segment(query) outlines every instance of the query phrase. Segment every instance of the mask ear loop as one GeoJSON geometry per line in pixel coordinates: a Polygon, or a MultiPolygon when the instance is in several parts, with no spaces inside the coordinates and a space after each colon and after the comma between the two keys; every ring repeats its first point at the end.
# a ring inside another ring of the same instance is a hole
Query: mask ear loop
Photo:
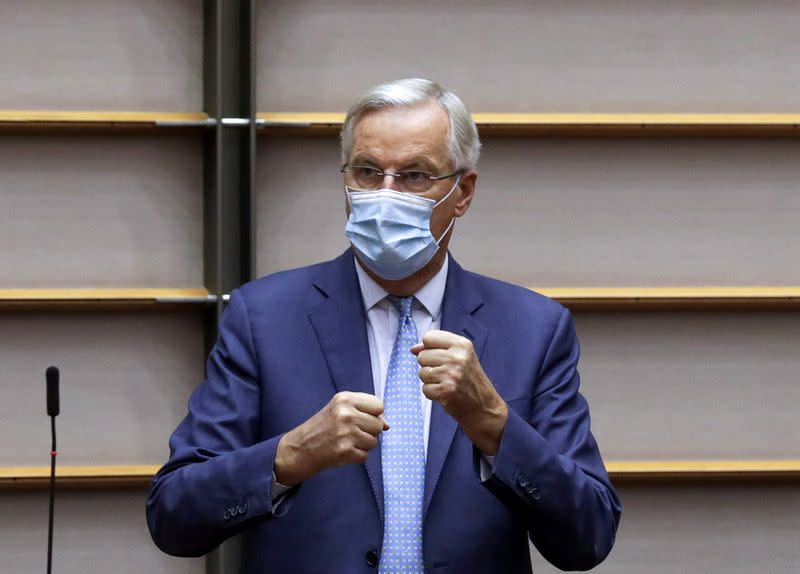
{"type": "Polygon", "coordinates": [[[432,207],[434,208],[436,207],[448,199],[450,195],[451,195],[458,185],[462,174],[460,172],[454,184],[450,190],[442,199],[435,203],[436,204],[432,207]]]}
{"type": "Polygon", "coordinates": [[[450,223],[446,229],[440,237],[436,242],[437,246],[439,245],[443,238],[444,238],[454,225],[455,221],[455,217],[452,217],[450,223]]]}
{"type": "MultiPolygon", "coordinates": [[[[438,207],[437,206],[448,199],[460,182],[461,174],[459,175],[450,191],[439,201],[432,208],[438,207]]],[[[443,238],[447,235],[454,225],[455,221],[455,217],[452,217],[450,223],[446,229],[440,237],[436,242],[437,246],[439,245],[443,238]]]]}

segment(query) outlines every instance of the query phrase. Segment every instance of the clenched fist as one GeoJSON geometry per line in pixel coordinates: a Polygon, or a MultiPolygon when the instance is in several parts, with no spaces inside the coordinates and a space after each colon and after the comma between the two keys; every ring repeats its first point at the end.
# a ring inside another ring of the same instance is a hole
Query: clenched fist
{"type": "Polygon", "coordinates": [[[422,338],[422,342],[411,348],[411,352],[415,354],[420,365],[419,376],[422,382],[425,396],[440,403],[447,413],[457,421],[470,439],[483,454],[491,456],[497,454],[508,415],[507,406],[485,373],[469,339],[446,331],[430,330],[422,338]]]}
{"type": "Polygon", "coordinates": [[[384,406],[378,398],[370,394],[351,392],[342,392],[336,394],[324,408],[302,424],[284,435],[278,443],[274,469],[277,482],[287,486],[293,486],[326,469],[354,463],[363,463],[367,459],[369,451],[378,445],[378,434],[390,428],[382,416],[384,406]]]}

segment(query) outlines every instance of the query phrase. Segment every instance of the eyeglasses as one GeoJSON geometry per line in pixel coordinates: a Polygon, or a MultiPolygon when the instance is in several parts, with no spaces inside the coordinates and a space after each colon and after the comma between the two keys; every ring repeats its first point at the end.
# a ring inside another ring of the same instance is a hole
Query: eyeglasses
{"type": "Polygon", "coordinates": [[[460,174],[461,170],[445,175],[437,176],[425,171],[417,170],[399,170],[395,172],[386,172],[371,166],[357,165],[345,165],[339,170],[350,177],[358,188],[366,190],[376,190],[381,188],[385,177],[390,176],[394,178],[400,191],[412,193],[423,193],[427,191],[438,181],[450,178],[460,174]]]}

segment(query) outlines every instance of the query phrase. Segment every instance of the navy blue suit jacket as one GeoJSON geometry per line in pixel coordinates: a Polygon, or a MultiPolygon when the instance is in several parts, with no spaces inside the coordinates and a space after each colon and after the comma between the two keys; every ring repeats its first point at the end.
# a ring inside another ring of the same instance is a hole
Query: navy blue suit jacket
{"type": "MultiPolygon", "coordinates": [[[[206,554],[232,535],[243,533],[243,572],[375,572],[375,555],[382,547],[383,499],[380,448],[372,450],[366,463],[325,470],[302,484],[274,509],[270,490],[275,451],[281,435],[320,411],[337,391],[374,392],[364,311],[353,256],[349,251],[333,261],[276,274],[251,282],[233,292],[221,323],[218,342],[208,357],[207,380],[192,393],[188,414],[170,439],[171,457],[153,480],[147,502],[147,520],[153,539],[164,552],[182,557],[206,554]]],[[[603,560],[613,545],[621,508],[590,430],[589,408],[579,392],[578,363],[579,349],[570,313],[557,303],[525,289],[468,272],[450,259],[440,328],[470,338],[486,373],[509,406],[509,416],[490,480],[481,483],[478,451],[451,417],[435,401],[432,408],[425,480],[423,541],[426,572],[531,572],[528,537],[548,560],[562,569],[588,569],[603,560]]]]}

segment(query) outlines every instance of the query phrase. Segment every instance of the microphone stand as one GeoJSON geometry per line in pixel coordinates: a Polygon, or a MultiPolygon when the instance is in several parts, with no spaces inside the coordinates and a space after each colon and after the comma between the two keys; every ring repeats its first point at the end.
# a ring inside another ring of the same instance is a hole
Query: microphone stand
{"type": "Polygon", "coordinates": [[[52,550],[53,538],[54,516],[55,488],[55,474],[57,450],[56,449],[56,432],[55,415],[51,415],[51,467],[49,485],[49,514],[48,537],[47,562],[47,574],[52,574],[52,550]]]}

